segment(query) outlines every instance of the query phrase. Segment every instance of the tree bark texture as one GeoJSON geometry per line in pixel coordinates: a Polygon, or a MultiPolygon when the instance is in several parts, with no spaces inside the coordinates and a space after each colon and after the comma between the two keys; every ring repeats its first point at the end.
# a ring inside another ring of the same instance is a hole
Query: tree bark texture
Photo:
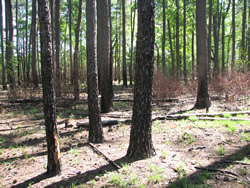
{"type": "Polygon", "coordinates": [[[32,32],[32,76],[33,86],[34,88],[38,88],[38,83],[37,66],[37,62],[36,39],[36,6],[37,8],[36,0],[32,0],[32,30],[31,28],[32,32]]]}
{"type": "Polygon", "coordinates": [[[97,0],[97,59],[99,66],[100,64],[101,95],[101,111],[105,113],[111,111],[112,107],[112,95],[110,85],[110,36],[110,24],[109,13],[108,0],[97,0]]]}
{"type": "Polygon", "coordinates": [[[235,70],[234,69],[235,61],[235,0],[232,0],[232,56],[231,67],[231,71],[235,70]]]}
{"type": "Polygon", "coordinates": [[[60,4],[60,0],[55,0],[55,34],[56,58],[56,85],[55,89],[56,91],[56,95],[57,97],[61,97],[61,56],[60,35],[60,4]]]}
{"type": "Polygon", "coordinates": [[[213,13],[212,10],[213,0],[209,0],[209,18],[208,33],[208,42],[207,40],[208,47],[207,45],[208,51],[208,73],[210,79],[211,77],[211,46],[212,30],[212,17],[213,13]]]}
{"type": "Polygon", "coordinates": [[[1,22],[1,44],[2,60],[2,84],[3,90],[7,90],[6,78],[5,63],[5,55],[4,44],[4,40],[3,36],[4,38],[3,32],[4,28],[3,27],[3,5],[2,0],[1,0],[0,5],[0,10],[1,16],[0,14],[1,18],[0,20],[1,22]]]}
{"type": "Polygon", "coordinates": [[[26,46],[25,44],[26,50],[26,82],[27,86],[29,86],[30,78],[30,67],[29,63],[28,48],[29,50],[28,43],[28,38],[29,40],[28,33],[28,14],[29,16],[28,11],[28,0],[26,0],[26,40],[25,38],[26,42],[26,46]]]}
{"type": "Polygon", "coordinates": [[[154,59],[154,40],[155,35],[154,30],[155,25],[154,18],[154,0],[138,0],[138,30],[136,52],[135,82],[134,91],[134,100],[132,122],[130,136],[130,140],[129,147],[127,152],[127,156],[132,158],[139,159],[147,158],[155,155],[155,150],[153,146],[152,139],[152,123],[151,119],[152,115],[152,83],[153,79],[154,59]]]}
{"type": "Polygon", "coordinates": [[[88,94],[88,101],[89,123],[89,136],[88,140],[91,142],[96,143],[100,143],[104,141],[102,126],[101,122],[99,106],[98,93],[98,89],[97,58],[96,52],[97,48],[96,43],[96,11],[95,0],[86,0],[86,24],[87,30],[86,34],[87,44],[87,72],[88,94]]]}
{"type": "Polygon", "coordinates": [[[73,64],[72,49],[72,4],[71,0],[69,0],[68,4],[69,14],[69,31],[70,47],[70,75],[71,85],[73,85],[74,76],[73,75],[73,64]]]}
{"type": "Polygon", "coordinates": [[[207,42],[206,21],[206,0],[198,0],[200,1],[196,1],[196,30],[197,40],[196,38],[197,56],[198,76],[198,84],[197,97],[196,102],[194,108],[199,108],[197,109],[205,108],[209,108],[210,104],[208,92],[207,68],[207,60],[208,62],[207,55],[208,51],[207,50],[207,42]]]}
{"type": "MultiPolygon", "coordinates": [[[[246,11],[247,7],[246,4],[246,0],[244,0],[243,10],[242,21],[242,32],[241,47],[241,59],[245,65],[245,56],[246,58],[245,54],[246,52],[245,45],[245,34],[246,30],[245,32],[246,24],[246,11]]],[[[250,27],[249,25],[248,27],[250,27]]]]}
{"type": "Polygon", "coordinates": [[[5,1],[6,5],[6,9],[7,13],[6,15],[7,19],[6,26],[8,29],[8,35],[6,47],[6,61],[7,77],[9,84],[10,90],[10,94],[14,96],[15,96],[16,92],[15,73],[14,68],[13,49],[14,48],[13,43],[13,19],[12,4],[11,0],[7,0],[5,1]]]}
{"type": "Polygon", "coordinates": [[[60,153],[59,142],[56,123],[56,113],[55,98],[53,70],[54,69],[52,61],[52,50],[51,27],[51,21],[49,9],[48,0],[38,0],[39,15],[40,25],[40,32],[41,52],[42,74],[43,95],[44,111],[45,122],[46,130],[46,135],[48,155],[47,172],[50,175],[55,175],[60,173],[61,171],[60,153]]]}
{"type": "Polygon", "coordinates": [[[18,13],[19,9],[18,0],[16,0],[16,45],[17,61],[18,65],[17,69],[18,73],[18,83],[19,87],[21,84],[21,63],[19,53],[19,28],[18,19],[19,21],[18,17],[18,13]]]}
{"type": "Polygon", "coordinates": [[[180,56],[179,52],[180,54],[179,49],[179,0],[176,0],[176,53],[177,67],[177,71],[176,69],[177,75],[177,79],[179,79],[181,74],[180,65],[180,56]]]}
{"type": "Polygon", "coordinates": [[[184,76],[184,80],[187,84],[187,76],[186,61],[186,0],[184,0],[184,9],[183,7],[184,11],[184,22],[183,20],[184,24],[183,22],[184,26],[184,30],[183,33],[184,31],[183,38],[183,70],[184,76]]]}

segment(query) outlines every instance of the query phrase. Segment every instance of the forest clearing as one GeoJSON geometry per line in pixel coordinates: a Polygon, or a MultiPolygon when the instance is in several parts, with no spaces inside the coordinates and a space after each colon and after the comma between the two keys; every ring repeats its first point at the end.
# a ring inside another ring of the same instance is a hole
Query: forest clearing
{"type": "MultiPolygon", "coordinates": [[[[20,96],[15,103],[9,103],[7,96],[7,92],[0,90],[1,121],[0,140],[1,147],[0,152],[0,181],[2,187],[249,187],[250,183],[249,163],[250,145],[249,96],[235,95],[234,100],[229,100],[219,93],[211,95],[212,104],[207,114],[205,109],[197,110],[190,110],[195,102],[195,93],[188,95],[183,95],[165,100],[156,97],[153,101],[153,117],[162,117],[158,120],[154,120],[152,129],[153,143],[157,154],[151,158],[142,160],[132,160],[125,157],[129,141],[130,123],[121,122],[125,119],[131,119],[133,99],[132,89],[123,89],[119,86],[115,86],[115,96],[113,100],[113,112],[102,114],[102,120],[121,120],[118,124],[103,125],[104,135],[104,142],[100,144],[94,144],[102,153],[119,166],[120,170],[88,144],[88,127],[80,125],[87,120],[87,101],[86,94],[81,94],[79,102],[75,102],[68,94],[57,102],[57,125],[60,138],[60,144],[62,168],[62,173],[54,177],[46,177],[46,143],[41,91],[30,89],[20,90],[20,96]],[[170,114],[193,114],[185,118],[167,120],[161,119],[170,114]],[[211,120],[198,119],[210,116],[211,120]],[[234,111],[238,111],[236,115],[230,115],[234,111]],[[197,112],[203,116],[196,116],[197,112]],[[70,124],[65,128],[66,122],[70,124]],[[221,113],[216,115],[212,113],[221,113]]],[[[245,80],[239,85],[245,85],[245,80]]]]}

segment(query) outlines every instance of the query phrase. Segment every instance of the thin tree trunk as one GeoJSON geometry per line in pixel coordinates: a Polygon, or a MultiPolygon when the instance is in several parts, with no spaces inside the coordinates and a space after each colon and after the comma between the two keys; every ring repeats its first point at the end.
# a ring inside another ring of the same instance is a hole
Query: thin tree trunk
{"type": "Polygon", "coordinates": [[[232,56],[231,67],[231,71],[234,71],[235,61],[235,0],[232,0],[232,56]]]}
{"type": "Polygon", "coordinates": [[[61,39],[60,35],[61,31],[60,33],[60,0],[55,0],[55,28],[56,36],[55,34],[56,51],[56,89],[56,97],[61,97],[61,54],[60,37],[61,39]]]}
{"type": "Polygon", "coordinates": [[[173,49],[172,42],[171,33],[170,20],[169,19],[167,20],[168,24],[168,31],[169,41],[170,47],[171,57],[172,71],[172,76],[175,76],[175,62],[173,49]]]}
{"type": "Polygon", "coordinates": [[[87,72],[88,94],[88,100],[89,122],[89,136],[88,140],[91,142],[96,143],[100,143],[104,141],[102,126],[101,121],[99,108],[98,91],[97,59],[96,54],[97,49],[96,42],[96,12],[95,1],[93,0],[86,0],[86,22],[87,30],[86,34],[87,52],[87,72]]]}
{"type": "Polygon", "coordinates": [[[209,0],[209,18],[208,33],[208,42],[207,40],[208,47],[207,45],[208,51],[208,76],[210,80],[211,77],[211,46],[212,30],[212,17],[213,11],[212,13],[213,0],[209,0]]]}
{"type": "Polygon", "coordinates": [[[165,41],[166,35],[166,20],[165,7],[166,9],[165,5],[166,7],[165,2],[165,0],[163,0],[163,28],[162,43],[162,70],[163,76],[166,76],[167,75],[166,71],[166,67],[165,52],[165,43],[166,39],[165,41]]]}
{"type": "Polygon", "coordinates": [[[177,68],[177,79],[179,79],[181,74],[180,58],[179,51],[179,0],[176,0],[176,52],[177,68]]]}
{"type": "Polygon", "coordinates": [[[217,4],[216,13],[217,14],[213,15],[213,26],[214,42],[214,63],[213,72],[213,76],[218,76],[219,72],[219,45],[218,47],[219,43],[219,0],[217,0],[216,6],[217,4]]]}
{"type": "Polygon", "coordinates": [[[29,68],[30,68],[29,63],[28,48],[29,50],[28,45],[28,38],[29,40],[28,33],[28,0],[26,0],[26,85],[29,86],[30,78],[29,79],[30,74],[29,76],[30,71],[29,68]]]}
{"type": "Polygon", "coordinates": [[[19,55],[19,28],[18,19],[19,21],[18,16],[19,8],[18,4],[18,0],[16,0],[16,51],[17,55],[18,71],[18,84],[20,87],[21,83],[21,63],[19,55]]]}
{"type": "Polygon", "coordinates": [[[194,47],[194,31],[195,27],[194,29],[194,23],[193,25],[192,28],[193,26],[192,33],[192,45],[191,43],[192,47],[191,46],[192,51],[191,53],[192,59],[192,80],[194,80],[195,76],[195,62],[194,47]]]}
{"type": "Polygon", "coordinates": [[[79,99],[80,92],[79,87],[79,61],[79,37],[81,24],[82,8],[82,0],[79,0],[78,18],[77,22],[76,33],[75,32],[76,40],[75,44],[74,59],[74,91],[74,96],[76,101],[80,100],[79,99]]]}
{"type": "Polygon", "coordinates": [[[61,172],[60,151],[56,120],[56,110],[55,99],[54,82],[54,78],[53,74],[54,70],[54,66],[52,62],[52,48],[51,25],[51,21],[48,2],[47,0],[38,0],[38,5],[40,25],[40,32],[41,52],[42,74],[43,95],[44,113],[46,130],[47,146],[48,153],[47,156],[48,160],[47,165],[47,174],[52,175],[56,175],[61,172]]]}
{"type": "MultiPolygon", "coordinates": [[[[244,65],[246,60],[245,57],[246,59],[245,52],[246,54],[245,43],[245,34],[246,30],[245,32],[246,28],[245,30],[246,26],[246,0],[244,0],[243,10],[242,23],[242,32],[241,47],[241,60],[243,61],[243,65],[244,65]]],[[[248,27],[250,27],[249,25],[248,27]]]]}
{"type": "Polygon", "coordinates": [[[122,0],[122,22],[123,30],[122,28],[123,35],[122,33],[123,37],[123,55],[122,53],[123,57],[123,87],[127,88],[127,73],[126,58],[126,13],[125,4],[125,0],[122,0]]]}
{"type": "Polygon", "coordinates": [[[32,30],[31,28],[32,32],[32,72],[33,86],[34,88],[38,88],[38,84],[37,67],[37,61],[36,40],[36,6],[37,8],[36,4],[36,0],[32,0],[32,30]]]}
{"type": "Polygon", "coordinates": [[[69,14],[69,30],[70,46],[70,71],[71,85],[73,85],[74,78],[72,77],[74,77],[73,74],[73,65],[72,50],[72,27],[71,29],[72,25],[71,27],[72,23],[72,5],[71,0],[69,0],[68,4],[69,14]]]}
{"type": "Polygon", "coordinates": [[[7,77],[10,88],[10,94],[14,96],[16,95],[16,91],[15,74],[14,68],[13,53],[13,19],[12,4],[11,0],[7,0],[5,1],[6,5],[6,12],[7,10],[6,18],[7,16],[6,28],[8,28],[8,37],[6,47],[6,61],[7,77]]]}
{"type": "Polygon", "coordinates": [[[187,82],[187,77],[186,62],[186,0],[184,0],[184,27],[183,42],[183,64],[184,68],[183,66],[184,80],[186,84],[187,82]]]}
{"type": "Polygon", "coordinates": [[[3,24],[3,7],[2,0],[1,0],[0,5],[1,21],[1,44],[2,60],[2,84],[3,90],[7,90],[6,78],[5,63],[5,55],[4,44],[4,40],[3,29],[4,31],[3,24]]]}
{"type": "Polygon", "coordinates": [[[134,85],[133,84],[133,50],[134,36],[135,22],[136,6],[136,0],[135,0],[134,15],[132,9],[132,4],[133,0],[131,0],[131,50],[130,55],[131,53],[130,58],[129,72],[130,82],[130,86],[134,85]]]}

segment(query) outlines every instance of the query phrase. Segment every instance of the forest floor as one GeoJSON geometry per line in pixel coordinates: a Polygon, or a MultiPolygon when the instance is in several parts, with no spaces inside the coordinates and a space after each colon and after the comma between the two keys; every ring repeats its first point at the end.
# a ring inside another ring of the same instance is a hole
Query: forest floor
{"type": "MultiPolygon", "coordinates": [[[[57,118],[61,152],[62,173],[54,177],[47,177],[45,173],[47,164],[45,129],[43,114],[43,107],[41,95],[41,90],[21,89],[15,102],[9,102],[7,92],[0,89],[0,187],[221,187],[250,187],[250,145],[249,96],[239,97],[235,96],[233,100],[229,100],[223,96],[218,94],[211,95],[212,104],[208,113],[220,112],[221,116],[212,116],[213,120],[201,120],[195,113],[204,113],[207,118],[205,109],[199,110],[190,110],[195,102],[195,95],[182,95],[170,100],[153,100],[153,117],[162,117],[154,121],[152,130],[154,147],[157,154],[149,159],[134,161],[125,157],[129,142],[130,128],[130,123],[123,122],[112,126],[104,126],[104,132],[105,142],[101,144],[94,144],[97,148],[113,161],[120,166],[119,171],[102,156],[95,152],[88,143],[88,127],[79,128],[73,123],[73,127],[65,128],[65,122],[71,118],[70,122],[83,122],[87,117],[87,95],[82,93],[80,102],[75,102],[71,99],[69,94],[57,101],[57,118]],[[180,110],[186,114],[194,114],[185,119],[173,120],[163,119],[170,114],[180,114],[180,110]],[[241,111],[244,113],[233,116],[226,112],[241,111]],[[231,120],[234,118],[246,120],[231,120]]],[[[115,91],[113,105],[114,111],[107,114],[102,114],[102,119],[110,120],[131,119],[133,96],[130,89],[124,90],[120,89],[115,91]]]]}

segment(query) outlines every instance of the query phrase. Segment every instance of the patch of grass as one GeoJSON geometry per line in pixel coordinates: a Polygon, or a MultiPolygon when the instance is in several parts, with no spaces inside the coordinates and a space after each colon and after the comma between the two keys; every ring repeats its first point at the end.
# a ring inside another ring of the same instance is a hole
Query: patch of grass
{"type": "Polygon", "coordinates": [[[109,182],[113,184],[115,186],[122,187],[126,187],[126,182],[123,178],[121,174],[117,173],[111,173],[110,176],[110,181],[109,182]]]}
{"type": "Polygon", "coordinates": [[[186,171],[181,163],[177,168],[176,171],[177,169],[177,173],[178,179],[182,179],[181,178],[186,176],[186,171]]]}
{"type": "Polygon", "coordinates": [[[189,116],[189,118],[188,119],[193,122],[198,120],[198,117],[196,116],[189,116]]]}
{"type": "Polygon", "coordinates": [[[166,159],[167,153],[166,151],[162,151],[161,157],[164,159],[166,159]]]}
{"type": "Polygon", "coordinates": [[[71,150],[70,150],[72,154],[76,156],[80,154],[80,152],[76,149],[78,148],[71,148],[71,150]]]}
{"type": "Polygon", "coordinates": [[[192,135],[192,134],[185,132],[181,135],[181,136],[179,140],[181,142],[186,144],[190,144],[194,142],[195,140],[192,135]]]}
{"type": "Polygon", "coordinates": [[[230,114],[225,113],[226,114],[223,114],[224,119],[225,118],[229,118],[233,116],[230,114]]]}
{"type": "Polygon", "coordinates": [[[164,179],[163,173],[163,169],[162,168],[152,164],[149,164],[149,168],[150,174],[148,177],[148,182],[150,182],[156,184],[154,183],[158,183],[164,179]]]}
{"type": "Polygon", "coordinates": [[[0,136],[0,144],[2,144],[6,142],[6,139],[4,137],[0,136]]]}
{"type": "Polygon", "coordinates": [[[226,152],[224,147],[221,145],[220,146],[218,151],[218,155],[225,155],[226,152]]]}
{"type": "Polygon", "coordinates": [[[243,138],[248,142],[250,142],[250,134],[248,133],[242,133],[242,138],[243,138]]]}
{"type": "Polygon", "coordinates": [[[237,129],[234,122],[227,120],[229,121],[224,121],[224,126],[226,127],[226,131],[228,132],[235,133],[237,129]]]}
{"type": "Polygon", "coordinates": [[[249,163],[249,161],[248,157],[244,157],[244,160],[243,158],[242,162],[247,163],[249,163]]]}

